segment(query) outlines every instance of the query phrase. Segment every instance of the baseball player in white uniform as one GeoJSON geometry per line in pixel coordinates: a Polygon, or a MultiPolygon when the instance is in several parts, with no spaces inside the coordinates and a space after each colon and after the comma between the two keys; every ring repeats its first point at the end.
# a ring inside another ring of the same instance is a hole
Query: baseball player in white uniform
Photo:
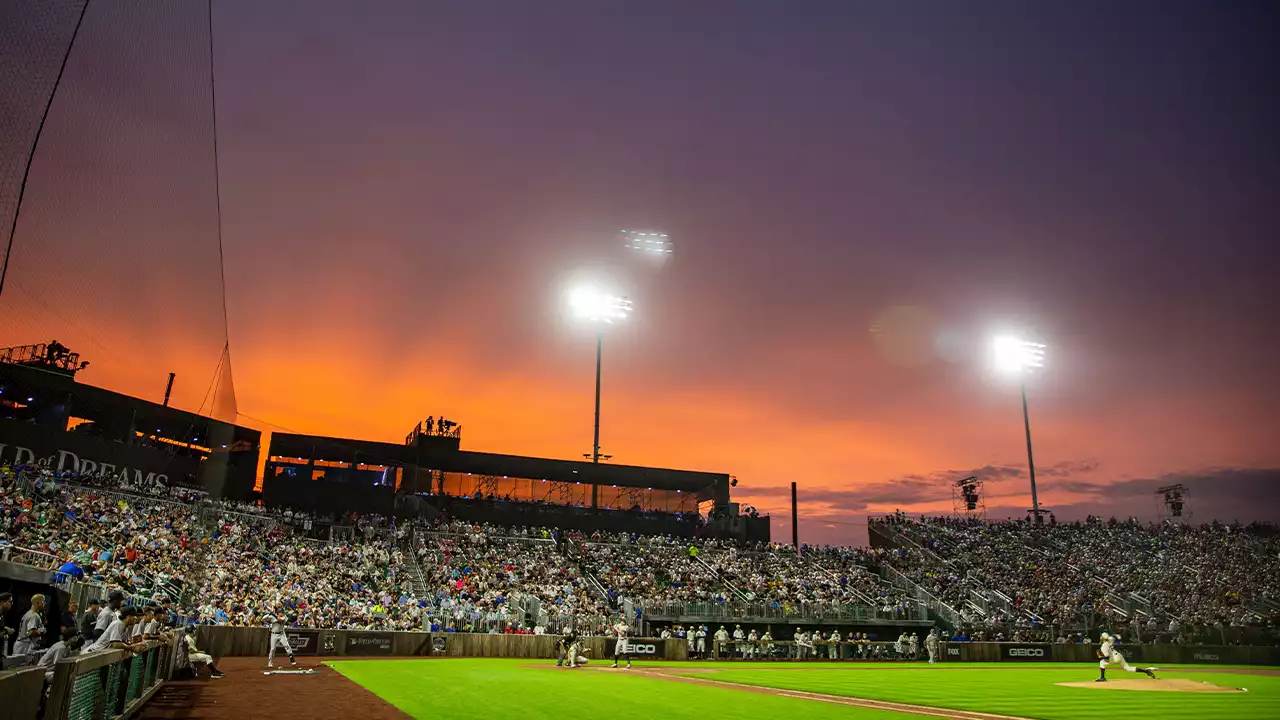
{"type": "Polygon", "coordinates": [[[292,666],[297,665],[292,649],[288,642],[286,634],[287,627],[284,620],[273,615],[266,615],[263,620],[269,624],[270,630],[270,636],[268,658],[268,667],[275,667],[273,662],[275,651],[277,646],[283,647],[289,658],[292,666]]]}
{"type": "Polygon", "coordinates": [[[619,656],[623,656],[626,660],[626,669],[631,669],[631,661],[628,650],[628,627],[624,620],[620,617],[618,621],[613,628],[616,634],[616,640],[614,648],[612,668],[617,668],[619,656]]]}
{"type": "Polygon", "coordinates": [[[575,633],[565,639],[569,644],[567,653],[568,663],[568,667],[574,668],[588,664],[588,658],[583,654],[587,651],[582,648],[580,639],[575,633]]]}
{"type": "Polygon", "coordinates": [[[1153,679],[1155,678],[1154,671],[1158,668],[1143,668],[1131,666],[1120,652],[1115,649],[1115,644],[1120,641],[1120,637],[1103,632],[1100,637],[1101,646],[1098,651],[1100,675],[1095,682],[1106,682],[1106,670],[1108,665],[1119,664],[1126,672],[1141,672],[1153,679]]]}
{"type": "Polygon", "coordinates": [[[31,597],[29,610],[22,616],[17,635],[13,645],[13,655],[27,655],[35,653],[40,649],[45,632],[44,614],[45,608],[45,597],[41,594],[36,594],[31,597]]]}
{"type": "Polygon", "coordinates": [[[936,664],[936,657],[939,645],[939,641],[936,628],[931,630],[925,641],[925,646],[927,651],[929,664],[936,664]]]}

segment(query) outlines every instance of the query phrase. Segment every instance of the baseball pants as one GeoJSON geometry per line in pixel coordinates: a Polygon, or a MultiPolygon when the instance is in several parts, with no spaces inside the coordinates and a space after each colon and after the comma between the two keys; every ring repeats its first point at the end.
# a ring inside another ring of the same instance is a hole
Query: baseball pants
{"type": "Polygon", "coordinates": [[[1122,669],[1128,672],[1132,672],[1136,673],[1139,670],[1135,667],[1130,665],[1120,652],[1113,651],[1108,658],[1104,658],[1099,661],[1099,666],[1101,670],[1105,670],[1110,665],[1121,665],[1122,669]]]}
{"type": "Polygon", "coordinates": [[[293,663],[293,651],[287,640],[287,636],[280,634],[273,634],[270,639],[269,646],[268,663],[272,664],[277,645],[283,648],[293,663]]]}

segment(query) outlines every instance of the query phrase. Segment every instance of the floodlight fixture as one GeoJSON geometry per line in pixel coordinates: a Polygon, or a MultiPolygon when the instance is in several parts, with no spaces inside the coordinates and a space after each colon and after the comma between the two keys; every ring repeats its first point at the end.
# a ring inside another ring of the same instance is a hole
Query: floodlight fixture
{"type": "Polygon", "coordinates": [[[1044,368],[1046,346],[1044,344],[1028,341],[1012,336],[998,336],[992,342],[992,356],[996,370],[1002,373],[1010,375],[1023,374],[1044,368]]]}
{"type": "Polygon", "coordinates": [[[594,286],[579,286],[570,291],[568,297],[569,309],[575,318],[595,323],[614,324],[627,319],[632,309],[632,303],[628,299],[605,292],[594,286]]]}
{"type": "Polygon", "coordinates": [[[991,342],[992,356],[996,370],[1004,375],[1017,377],[1021,380],[1020,386],[1026,445],[1028,458],[1028,469],[1032,499],[1032,512],[1036,523],[1042,522],[1042,514],[1047,511],[1041,507],[1038,499],[1025,379],[1027,375],[1044,368],[1045,344],[1025,340],[1014,336],[998,336],[991,342]]]}
{"type": "Polygon", "coordinates": [[[649,256],[661,256],[673,254],[673,245],[670,237],[667,233],[649,230],[621,230],[625,249],[649,256]]]}

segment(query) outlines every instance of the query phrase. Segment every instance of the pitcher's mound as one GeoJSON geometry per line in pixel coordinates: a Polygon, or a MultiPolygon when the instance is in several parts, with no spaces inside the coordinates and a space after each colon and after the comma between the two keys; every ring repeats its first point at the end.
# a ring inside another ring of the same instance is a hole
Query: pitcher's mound
{"type": "Polygon", "coordinates": [[[1244,689],[1226,687],[1210,683],[1179,678],[1151,680],[1150,678],[1136,679],[1113,680],[1105,682],[1071,682],[1055,683],[1060,686],[1086,688],[1101,690],[1160,691],[1169,692],[1213,693],[1242,693],[1244,689]]]}

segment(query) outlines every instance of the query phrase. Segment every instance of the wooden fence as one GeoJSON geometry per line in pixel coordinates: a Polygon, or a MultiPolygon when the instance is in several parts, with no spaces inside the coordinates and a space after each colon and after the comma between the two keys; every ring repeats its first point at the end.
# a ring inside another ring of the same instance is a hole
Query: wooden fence
{"type": "MultiPolygon", "coordinates": [[[[1147,665],[1202,664],[1280,665],[1280,648],[1259,646],[1209,646],[1164,644],[1158,645],[1123,644],[1118,648],[1129,662],[1147,665]]],[[[939,660],[957,662],[1028,662],[1040,661],[1097,663],[1097,646],[1087,644],[1005,643],[965,642],[961,643],[942,643],[939,660]]]]}
{"type": "MultiPolygon", "coordinates": [[[[555,658],[558,636],[455,633],[398,632],[291,629],[286,635],[298,656],[441,656],[464,657],[555,658]]],[[[200,626],[195,637],[199,648],[215,657],[242,656],[266,656],[270,637],[266,628],[200,626]]],[[[631,643],[635,657],[649,657],[672,660],[686,660],[686,643],[672,639],[632,638],[631,643]]],[[[614,639],[599,636],[581,639],[589,657],[596,659],[613,656],[614,639]]]]}

